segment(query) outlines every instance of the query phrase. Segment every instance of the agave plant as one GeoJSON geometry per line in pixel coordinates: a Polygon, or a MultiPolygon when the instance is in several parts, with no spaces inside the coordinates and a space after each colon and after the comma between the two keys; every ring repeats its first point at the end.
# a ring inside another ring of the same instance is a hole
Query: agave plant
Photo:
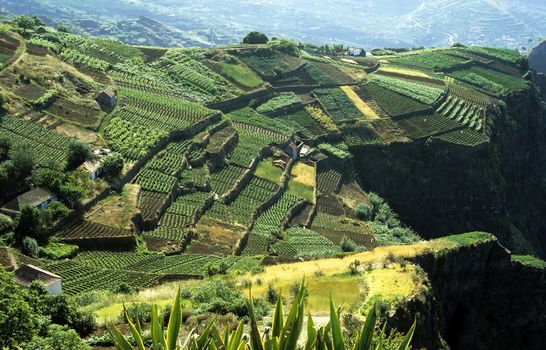
{"type": "MultiPolygon", "coordinates": [[[[243,336],[244,323],[240,321],[235,331],[230,331],[226,328],[222,335],[217,328],[215,320],[211,320],[201,334],[197,336],[193,329],[182,343],[179,338],[182,321],[182,310],[180,302],[180,290],[178,290],[171,312],[168,324],[165,330],[158,316],[158,311],[155,305],[152,309],[151,330],[151,346],[147,349],[154,350],[282,350],[295,350],[299,348],[298,344],[304,324],[305,317],[304,308],[306,289],[302,284],[297,293],[288,315],[284,317],[282,300],[279,296],[277,300],[271,328],[262,333],[259,329],[254,309],[252,295],[247,302],[249,311],[250,325],[250,337],[243,336]]],[[[344,350],[348,349],[344,341],[339,314],[331,298],[330,303],[330,318],[328,324],[316,330],[311,314],[307,315],[307,339],[305,343],[305,350],[344,350]]],[[[147,350],[144,342],[142,329],[138,318],[134,324],[125,311],[126,318],[129,325],[135,346],[115,327],[111,327],[115,345],[117,350],[147,350]]],[[[360,330],[352,350],[371,350],[377,318],[374,305],[371,310],[364,324],[360,330]]],[[[415,322],[401,342],[398,350],[408,350],[415,328],[415,322]]],[[[373,350],[380,350],[385,327],[384,326],[373,350]]]]}

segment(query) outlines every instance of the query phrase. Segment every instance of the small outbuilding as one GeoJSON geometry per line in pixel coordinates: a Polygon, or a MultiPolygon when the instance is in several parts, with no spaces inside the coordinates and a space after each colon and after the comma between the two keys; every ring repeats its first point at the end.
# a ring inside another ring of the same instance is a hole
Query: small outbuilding
{"type": "Polygon", "coordinates": [[[95,99],[99,104],[102,107],[108,108],[112,108],[116,105],[117,101],[117,99],[116,92],[110,87],[109,87],[99,92],[95,98],[95,99]]]}
{"type": "Polygon", "coordinates": [[[53,295],[58,295],[62,293],[61,277],[60,276],[30,264],[25,264],[16,269],[14,273],[15,281],[19,286],[28,287],[33,281],[39,281],[43,283],[46,287],[48,292],[53,295]]]}
{"type": "Polygon", "coordinates": [[[82,169],[88,173],[91,180],[93,180],[100,176],[101,163],[98,161],[87,161],[82,164],[82,169]]]}
{"type": "Polygon", "coordinates": [[[34,207],[38,209],[42,209],[46,208],[51,203],[57,200],[57,197],[51,192],[45,189],[37,187],[17,197],[18,210],[20,211],[20,209],[27,205],[34,207]]]}

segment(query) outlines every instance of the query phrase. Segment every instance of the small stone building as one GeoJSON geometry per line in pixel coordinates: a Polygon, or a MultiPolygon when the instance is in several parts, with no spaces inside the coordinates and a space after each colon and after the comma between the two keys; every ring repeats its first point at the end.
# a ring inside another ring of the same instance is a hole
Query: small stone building
{"type": "Polygon", "coordinates": [[[43,283],[46,287],[48,292],[53,295],[58,295],[62,293],[61,277],[51,272],[42,269],[30,264],[20,266],[14,273],[15,281],[19,286],[28,287],[33,281],[39,281],[43,283]]]}
{"type": "Polygon", "coordinates": [[[17,197],[0,209],[0,212],[4,214],[9,216],[14,217],[19,213],[24,206],[31,206],[38,209],[42,209],[47,208],[50,203],[57,201],[56,195],[49,191],[45,189],[41,188],[33,188],[17,197]]]}
{"type": "Polygon", "coordinates": [[[117,101],[117,97],[115,91],[111,88],[109,87],[99,92],[95,98],[95,99],[99,104],[102,107],[108,108],[112,108],[116,105],[117,101]]]}
{"type": "Polygon", "coordinates": [[[91,180],[93,180],[100,176],[101,163],[98,161],[87,161],[82,164],[82,169],[88,173],[91,180]]]}

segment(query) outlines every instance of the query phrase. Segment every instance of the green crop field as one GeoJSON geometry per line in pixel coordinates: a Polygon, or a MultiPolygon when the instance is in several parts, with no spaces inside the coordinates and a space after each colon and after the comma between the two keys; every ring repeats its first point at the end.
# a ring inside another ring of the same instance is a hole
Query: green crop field
{"type": "Polygon", "coordinates": [[[223,62],[219,64],[222,74],[231,79],[241,86],[248,88],[254,88],[259,86],[263,84],[262,79],[252,71],[246,67],[240,64],[234,64],[223,62]]]}

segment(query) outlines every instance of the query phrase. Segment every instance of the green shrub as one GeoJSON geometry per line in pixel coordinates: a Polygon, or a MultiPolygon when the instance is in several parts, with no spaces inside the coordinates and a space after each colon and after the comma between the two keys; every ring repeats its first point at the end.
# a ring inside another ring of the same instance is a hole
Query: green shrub
{"type": "Polygon", "coordinates": [[[7,216],[0,214],[0,235],[2,235],[12,230],[14,226],[13,224],[13,220],[7,216]]]}
{"type": "MultiPolygon", "coordinates": [[[[176,296],[167,322],[162,323],[167,325],[165,330],[160,320],[157,307],[152,307],[151,320],[152,348],[169,350],[182,349],[251,349],[255,350],[274,349],[294,350],[302,348],[309,349],[334,349],[338,350],[349,349],[370,350],[375,343],[374,349],[382,349],[385,337],[381,334],[378,338],[375,331],[378,315],[376,306],[372,304],[362,328],[354,333],[354,345],[350,346],[344,338],[340,314],[330,299],[330,320],[326,325],[316,329],[312,318],[308,315],[307,328],[307,338],[304,347],[300,340],[305,318],[305,297],[307,293],[306,288],[302,286],[298,289],[291,308],[285,319],[283,309],[282,298],[278,298],[271,327],[265,335],[260,332],[257,322],[258,318],[254,301],[251,296],[247,303],[250,322],[250,336],[243,336],[244,324],[241,320],[234,331],[227,328],[223,336],[218,329],[215,320],[209,321],[208,325],[197,335],[191,334],[186,340],[182,342],[183,346],[179,346],[179,338],[183,317],[179,290],[176,296]]],[[[136,318],[136,325],[130,316],[126,315],[133,339],[139,349],[145,349],[143,332],[140,321],[136,318]]],[[[122,350],[134,350],[133,346],[117,328],[111,327],[116,348],[122,350]]],[[[415,321],[407,334],[399,339],[397,350],[408,350],[415,328],[415,321]]]]}
{"type": "Polygon", "coordinates": [[[91,348],[85,341],[80,338],[76,331],[67,327],[53,324],[48,327],[46,337],[41,337],[35,336],[24,348],[24,350],[34,350],[38,349],[47,350],[62,350],[66,349],[75,350],[90,350],[91,348]]]}
{"type": "Polygon", "coordinates": [[[366,220],[366,221],[371,219],[372,210],[367,204],[361,203],[362,204],[358,204],[355,210],[355,214],[358,219],[362,220],[366,220]]]}
{"type": "Polygon", "coordinates": [[[346,236],[343,236],[341,241],[340,244],[340,248],[341,248],[343,252],[352,252],[356,251],[357,247],[356,243],[346,236]]]}
{"type": "Polygon", "coordinates": [[[110,178],[114,178],[120,175],[123,169],[124,165],[124,160],[122,156],[118,153],[112,153],[102,161],[101,166],[101,172],[105,177],[110,178]]]}
{"type": "Polygon", "coordinates": [[[68,148],[68,152],[67,169],[73,169],[77,167],[83,163],[91,158],[92,154],[91,148],[89,144],[76,140],[74,140],[69,143],[68,148]]]}
{"type": "Polygon", "coordinates": [[[246,44],[266,44],[269,40],[267,36],[263,33],[255,31],[252,31],[247,34],[243,39],[243,43],[246,44]]]}
{"type": "Polygon", "coordinates": [[[41,249],[40,254],[48,259],[57,260],[65,259],[74,257],[78,251],[79,247],[76,245],[67,244],[53,241],[50,241],[46,246],[41,249]]]}
{"type": "Polygon", "coordinates": [[[24,237],[23,241],[22,242],[22,251],[25,255],[36,258],[39,256],[40,252],[40,248],[35,238],[29,237],[24,237]]]}

